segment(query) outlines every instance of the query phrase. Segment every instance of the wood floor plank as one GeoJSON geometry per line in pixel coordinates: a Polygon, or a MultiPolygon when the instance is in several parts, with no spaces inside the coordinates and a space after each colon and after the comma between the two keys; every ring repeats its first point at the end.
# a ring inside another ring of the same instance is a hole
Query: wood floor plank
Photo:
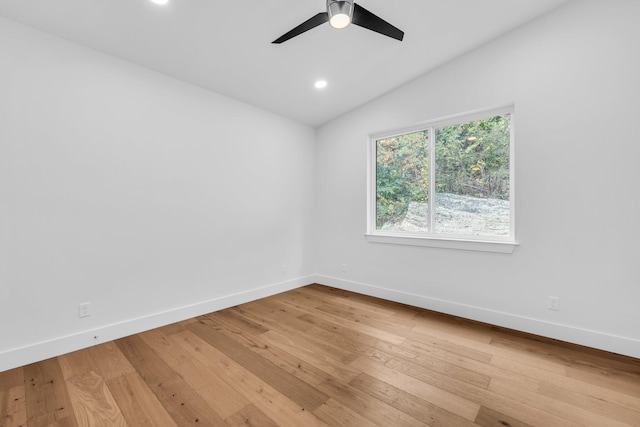
{"type": "MultiPolygon", "coordinates": [[[[394,355],[386,352],[383,345],[378,345],[380,340],[369,337],[369,342],[365,344],[360,340],[353,340],[341,335],[322,328],[314,327],[308,330],[308,336],[313,338],[314,342],[325,342],[332,343],[333,346],[338,347],[341,351],[335,353],[343,363],[348,364],[356,358],[365,355],[371,357],[376,357],[388,359],[394,355]]],[[[389,345],[387,349],[394,349],[398,347],[389,345]]]]}
{"type": "Polygon", "coordinates": [[[530,424],[527,424],[515,418],[506,415],[486,407],[481,407],[474,424],[484,427],[534,427],[530,424]]]}
{"type": "Polygon", "coordinates": [[[349,350],[352,354],[352,357],[341,359],[345,363],[350,363],[353,359],[362,355],[384,359],[388,359],[394,356],[401,356],[411,359],[417,354],[389,342],[355,330],[346,325],[341,324],[318,317],[313,314],[308,314],[299,318],[315,326],[309,331],[313,336],[324,341],[338,344],[342,348],[349,350]]]}
{"type": "Polygon", "coordinates": [[[210,407],[202,397],[198,394],[172,369],[164,362],[156,352],[147,345],[140,336],[132,336],[116,341],[117,346],[127,358],[174,419],[179,426],[199,426],[203,425],[218,426],[225,426],[224,420],[210,407]]]}
{"type": "Polygon", "coordinates": [[[111,379],[120,377],[135,372],[135,369],[113,341],[91,347],[82,351],[87,351],[91,356],[96,368],[97,372],[107,381],[111,379]]]}
{"type": "Polygon", "coordinates": [[[419,313],[416,319],[416,325],[414,329],[415,332],[422,333],[429,335],[436,333],[440,336],[449,338],[454,342],[458,339],[473,341],[479,343],[490,344],[494,336],[491,330],[487,327],[481,326],[473,322],[469,322],[459,318],[440,314],[428,311],[424,311],[419,313]],[[460,326],[465,324],[465,328],[460,326]]]}
{"type": "Polygon", "coordinates": [[[363,325],[366,325],[375,329],[386,332],[395,336],[405,338],[411,331],[415,324],[407,325],[398,324],[392,320],[382,318],[371,313],[360,310],[356,310],[344,304],[333,301],[332,303],[323,305],[317,308],[318,311],[322,311],[345,320],[363,325]]]}
{"type": "Polygon", "coordinates": [[[32,427],[48,426],[57,424],[61,425],[78,426],[77,421],[74,414],[64,378],[58,360],[54,358],[24,367],[25,387],[26,409],[28,425],[32,427]]]}
{"type": "Polygon", "coordinates": [[[304,331],[309,326],[305,323],[297,320],[300,316],[306,312],[292,306],[284,303],[278,299],[262,299],[251,302],[258,307],[252,307],[253,310],[261,310],[260,312],[267,314],[267,318],[272,326],[279,327],[287,326],[296,328],[298,330],[304,331]]]}
{"type": "Polygon", "coordinates": [[[467,383],[486,389],[490,382],[491,376],[486,373],[488,369],[487,364],[477,362],[448,354],[448,352],[433,352],[430,354],[419,353],[413,357],[405,357],[399,356],[395,359],[403,359],[420,366],[432,372],[437,372],[467,383]]]}
{"type": "Polygon", "coordinates": [[[229,417],[225,420],[229,427],[249,427],[253,426],[258,427],[278,427],[278,425],[265,414],[252,404],[249,404],[229,417]]]}
{"type": "Polygon", "coordinates": [[[169,335],[164,335],[165,329],[156,329],[140,334],[141,338],[174,370],[175,370],[194,391],[207,400],[208,405],[223,419],[227,418],[247,406],[249,402],[224,381],[193,356],[182,347],[176,345],[169,341],[169,335]]]}
{"type": "Polygon", "coordinates": [[[330,303],[336,295],[340,295],[342,291],[336,288],[321,286],[323,285],[317,286],[315,284],[311,284],[301,288],[296,289],[294,292],[298,295],[303,295],[306,299],[312,300],[320,302],[317,306],[325,304],[330,303]]]}
{"type": "Polygon", "coordinates": [[[283,427],[326,427],[325,423],[320,420],[309,411],[299,405],[256,376],[219,350],[190,331],[173,335],[169,339],[177,345],[182,346],[193,353],[195,357],[203,363],[209,363],[209,367],[219,376],[232,386],[248,400],[279,425],[283,427]]]}
{"type": "Polygon", "coordinates": [[[381,426],[408,427],[413,427],[424,426],[424,423],[384,402],[373,397],[355,388],[336,379],[330,379],[319,385],[320,390],[321,390],[342,404],[363,417],[381,426]]]}
{"type": "Polygon", "coordinates": [[[574,344],[564,343],[546,338],[530,335],[514,331],[510,331],[494,327],[494,337],[490,343],[494,346],[499,346],[529,354],[534,354],[541,358],[552,360],[564,365],[591,372],[601,373],[611,377],[619,377],[636,383],[640,382],[640,364],[637,359],[615,354],[607,354],[605,358],[602,352],[574,344]]]}
{"type": "Polygon", "coordinates": [[[79,424],[83,426],[102,426],[107,427],[111,426],[122,427],[128,426],[120,409],[105,383],[102,377],[98,376],[95,372],[91,372],[81,375],[73,376],[67,380],[68,389],[75,414],[79,424]]]}
{"type": "Polygon", "coordinates": [[[224,316],[218,316],[214,313],[206,316],[207,320],[220,332],[234,339],[241,344],[261,357],[289,373],[297,377],[308,384],[314,386],[322,382],[327,379],[328,374],[303,360],[296,357],[290,353],[270,344],[259,335],[252,335],[235,328],[234,325],[229,324],[224,316]]]}
{"type": "Polygon", "coordinates": [[[70,378],[88,373],[95,370],[95,363],[92,358],[90,352],[86,351],[76,351],[60,356],[57,358],[63,377],[67,382],[70,378]]]}
{"type": "Polygon", "coordinates": [[[341,297],[335,297],[329,302],[332,304],[339,304],[348,308],[354,312],[371,319],[386,322],[391,325],[404,329],[406,328],[410,329],[416,326],[417,322],[417,310],[408,306],[377,299],[363,299],[340,296],[341,297]],[[377,300],[377,303],[372,301],[377,300]]]}
{"type": "MultiPolygon", "coordinates": [[[[350,365],[362,372],[407,392],[421,399],[431,403],[452,413],[457,414],[466,419],[472,421],[476,418],[480,405],[472,400],[466,399],[414,377],[393,369],[370,359],[359,358],[350,365]]],[[[404,364],[404,361],[398,361],[399,364],[404,364]]]]}
{"type": "Polygon", "coordinates": [[[248,319],[253,321],[266,327],[270,330],[278,330],[283,332],[296,331],[304,331],[309,326],[305,322],[301,322],[297,318],[300,314],[297,309],[289,307],[285,304],[274,305],[273,302],[266,303],[263,301],[254,301],[237,308],[237,313],[248,319]]]}
{"type": "Polygon", "coordinates": [[[448,340],[416,332],[414,329],[406,341],[402,343],[402,347],[406,348],[412,351],[417,351],[426,354],[431,354],[435,351],[445,352],[451,355],[455,355],[481,362],[487,363],[491,361],[493,354],[487,351],[482,351],[448,340]]]}
{"type": "Polygon", "coordinates": [[[408,414],[427,425],[432,426],[469,427],[476,426],[473,422],[459,415],[446,410],[439,406],[426,401],[404,390],[386,383],[366,374],[362,374],[348,384],[353,387],[394,407],[403,412],[408,414]]]}
{"type": "MultiPolygon", "coordinates": [[[[313,312],[302,315],[299,319],[308,323],[317,331],[317,329],[322,329],[331,334],[332,337],[339,336],[341,341],[348,341],[372,347],[376,347],[376,346],[380,339],[372,335],[367,334],[358,328],[357,329],[352,327],[353,325],[347,324],[334,318],[328,318],[319,312],[313,312]]],[[[396,347],[396,344],[390,344],[390,347],[396,347]]]]}
{"type": "Polygon", "coordinates": [[[614,391],[621,391],[632,396],[640,396],[640,381],[637,382],[621,376],[611,378],[604,372],[596,372],[574,367],[566,367],[566,375],[571,378],[579,380],[583,382],[599,386],[614,391]]]}
{"type": "Polygon", "coordinates": [[[494,333],[488,329],[479,328],[474,324],[472,329],[468,331],[456,332],[459,329],[464,330],[464,327],[456,326],[454,324],[445,324],[444,329],[438,326],[427,329],[421,325],[417,326],[409,337],[405,345],[409,345],[412,340],[421,341],[423,336],[430,336],[442,341],[452,343],[459,348],[466,347],[468,351],[472,351],[478,354],[487,354],[493,357],[499,356],[506,359],[512,359],[527,364],[532,367],[543,369],[556,374],[564,375],[567,370],[566,366],[556,361],[543,358],[523,352],[518,349],[513,349],[503,346],[491,345],[494,333]],[[474,338],[474,331],[481,331],[483,332],[474,338]]]}
{"type": "MultiPolygon", "coordinates": [[[[385,368],[402,373],[467,401],[475,403],[478,407],[485,406],[530,424],[537,425],[560,427],[578,427],[577,423],[564,419],[556,414],[532,407],[525,402],[513,399],[509,396],[500,395],[486,389],[463,382],[439,373],[426,370],[409,362],[396,360],[386,363],[385,368]]],[[[396,375],[376,366],[375,366],[373,368],[379,369],[379,373],[376,377],[384,381],[391,382],[383,375],[389,375],[391,379],[396,375]]],[[[436,394],[438,398],[442,397],[436,394]]]]}
{"type": "Polygon", "coordinates": [[[493,379],[488,390],[504,397],[518,401],[530,407],[544,411],[558,414],[558,416],[578,425],[594,427],[619,427],[630,426],[628,424],[615,420],[610,417],[604,417],[590,411],[576,407],[571,405],[522,388],[515,385],[506,380],[500,379],[493,379]]]}
{"type": "MultiPolygon", "coordinates": [[[[382,329],[381,329],[334,314],[329,312],[331,310],[321,310],[320,308],[313,312],[313,316],[339,325],[343,325],[357,333],[369,335],[369,336],[383,340],[396,345],[399,345],[404,342],[406,338],[382,329]]],[[[299,319],[304,321],[308,321],[308,315],[302,315],[299,319]]],[[[326,306],[324,304],[321,308],[326,306]]]]}
{"type": "Polygon", "coordinates": [[[261,336],[268,337],[280,336],[284,339],[288,339],[296,343],[317,354],[331,355],[331,359],[342,361],[351,359],[353,353],[363,351],[361,346],[356,343],[355,345],[345,345],[346,340],[339,340],[327,341],[321,336],[317,335],[317,331],[311,328],[303,333],[285,333],[273,330],[266,332],[261,336]]]}
{"type": "Polygon", "coordinates": [[[349,359],[345,358],[341,360],[345,363],[349,363],[354,359],[360,356],[374,357],[386,361],[395,356],[405,358],[409,360],[418,357],[418,353],[409,349],[409,347],[400,346],[357,331],[346,325],[325,319],[314,314],[316,313],[304,314],[303,316],[299,318],[315,326],[309,331],[313,336],[328,342],[336,343],[342,348],[347,349],[353,353],[353,357],[349,359]]]}
{"type": "Polygon", "coordinates": [[[475,352],[471,354],[454,348],[452,353],[450,346],[442,346],[437,343],[434,345],[429,345],[409,340],[401,345],[402,349],[412,350],[404,354],[399,352],[398,357],[405,359],[422,366],[427,367],[434,363],[445,362],[440,368],[440,372],[447,373],[448,372],[447,366],[455,366],[460,378],[466,378],[466,380],[480,386],[486,387],[491,377],[501,372],[498,368],[490,363],[494,356],[482,353],[489,357],[483,357],[475,352]]]}
{"type": "Polygon", "coordinates": [[[330,399],[314,412],[322,420],[332,427],[350,427],[354,426],[363,427],[375,427],[380,425],[367,419],[361,415],[340,403],[338,400],[330,399]]]}
{"type": "Polygon", "coordinates": [[[603,393],[593,394],[584,389],[577,391],[568,389],[549,382],[543,382],[536,392],[541,395],[554,400],[568,404],[573,407],[597,414],[607,418],[622,422],[628,425],[640,425],[640,410],[637,405],[635,410],[627,406],[618,404],[611,399],[609,393],[603,393]]]}
{"type": "Polygon", "coordinates": [[[20,427],[25,426],[27,422],[26,405],[25,388],[24,373],[23,368],[17,368],[4,372],[0,372],[0,426],[7,427],[20,427]]]}
{"type": "Polygon", "coordinates": [[[518,382],[518,386],[534,392],[556,397],[560,399],[569,399],[572,394],[579,394],[586,400],[590,396],[595,399],[601,404],[607,403],[622,408],[621,413],[628,411],[636,412],[640,411],[640,394],[629,394],[622,388],[618,390],[612,390],[608,388],[604,388],[599,385],[573,378],[569,375],[558,375],[542,369],[538,369],[512,359],[506,359],[497,355],[491,363],[491,368],[487,369],[491,376],[518,382]]]}
{"type": "Polygon", "coordinates": [[[95,364],[96,371],[103,377],[111,394],[118,405],[125,419],[130,426],[161,426],[175,427],[176,423],[163,406],[118,347],[114,342],[109,342],[83,350],[90,354],[95,364]]]}
{"type": "Polygon", "coordinates": [[[491,341],[492,346],[506,349],[514,353],[531,358],[533,356],[537,360],[545,361],[549,364],[554,364],[596,376],[604,376],[608,379],[613,379],[618,384],[627,384],[640,395],[640,363],[634,360],[617,355],[603,358],[600,353],[596,354],[592,350],[576,346],[571,347],[555,345],[548,340],[535,337],[523,337],[518,333],[508,334],[501,330],[491,341]]]}
{"type": "Polygon", "coordinates": [[[153,427],[157,426],[176,427],[178,426],[175,421],[146,383],[137,372],[131,372],[107,380],[107,384],[111,393],[121,410],[126,421],[131,427],[144,426],[153,427]]]}
{"type": "Polygon", "coordinates": [[[128,425],[102,377],[94,371],[95,364],[89,352],[79,351],[58,357],[76,419],[81,426],[127,427],[128,425]]]}
{"type": "Polygon", "coordinates": [[[415,318],[418,312],[416,308],[401,304],[351,292],[338,290],[334,288],[328,289],[318,288],[314,293],[322,295],[333,294],[329,299],[324,299],[327,304],[332,304],[337,303],[348,307],[355,311],[359,311],[373,318],[377,318],[381,320],[386,320],[393,319],[394,323],[400,325],[410,328],[415,326],[415,318]]]}
{"type": "Polygon", "coordinates": [[[231,325],[239,330],[251,335],[259,335],[269,330],[267,327],[246,317],[241,315],[237,307],[233,307],[228,309],[206,315],[202,317],[219,320],[223,318],[226,324],[231,325]]]}
{"type": "Polygon", "coordinates": [[[189,326],[189,330],[224,353],[240,365],[269,384],[284,395],[296,402],[303,408],[312,411],[316,409],[326,401],[328,397],[303,381],[283,370],[271,362],[261,357],[237,342],[203,323],[195,323],[189,326]]]}
{"type": "Polygon", "coordinates": [[[307,310],[313,310],[319,306],[324,304],[330,302],[330,296],[319,297],[306,291],[307,287],[304,287],[287,292],[279,295],[279,300],[300,310],[306,309],[307,310]]]}
{"type": "Polygon", "coordinates": [[[300,288],[304,292],[308,292],[320,296],[324,296],[324,298],[331,297],[328,302],[330,302],[336,299],[342,301],[347,305],[354,303],[359,303],[372,308],[379,308],[385,310],[394,310],[393,317],[398,317],[410,319],[416,318],[419,313],[425,312],[425,310],[414,307],[408,305],[363,294],[317,284],[313,284],[300,288]]]}
{"type": "Polygon", "coordinates": [[[343,363],[339,354],[338,356],[331,353],[327,353],[321,350],[317,350],[313,344],[299,337],[295,340],[287,336],[278,333],[274,331],[269,331],[261,336],[269,345],[278,347],[286,351],[309,364],[331,376],[350,380],[356,377],[360,372],[343,363]]]}

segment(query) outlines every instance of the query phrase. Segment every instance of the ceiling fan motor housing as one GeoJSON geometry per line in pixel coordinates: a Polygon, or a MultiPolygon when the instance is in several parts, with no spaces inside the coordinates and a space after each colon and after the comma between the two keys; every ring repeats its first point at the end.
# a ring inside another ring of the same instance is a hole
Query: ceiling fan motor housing
{"type": "Polygon", "coordinates": [[[327,11],[330,25],[334,28],[340,29],[344,28],[350,24],[353,16],[354,4],[354,0],[346,0],[342,1],[332,0],[327,0],[327,11]]]}

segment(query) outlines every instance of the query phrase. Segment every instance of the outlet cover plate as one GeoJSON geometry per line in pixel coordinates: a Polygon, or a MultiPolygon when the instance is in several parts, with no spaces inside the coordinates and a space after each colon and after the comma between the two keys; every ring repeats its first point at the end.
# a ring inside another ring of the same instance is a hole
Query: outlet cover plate
{"type": "Polygon", "coordinates": [[[79,318],[89,317],[91,314],[91,304],[90,302],[87,302],[79,304],[78,309],[78,314],[79,318]]]}

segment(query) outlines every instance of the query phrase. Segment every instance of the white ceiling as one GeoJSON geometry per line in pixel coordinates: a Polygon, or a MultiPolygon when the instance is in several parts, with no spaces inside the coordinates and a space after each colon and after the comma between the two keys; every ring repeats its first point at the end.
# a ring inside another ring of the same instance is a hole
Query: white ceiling
{"type": "Polygon", "coordinates": [[[280,45],[270,44],[273,40],[325,8],[325,0],[170,0],[169,6],[159,7],[146,0],[0,0],[0,15],[196,85],[313,126],[318,126],[383,94],[460,55],[559,6],[569,0],[361,0],[355,2],[405,31],[405,39],[401,42],[355,26],[337,32],[325,24],[280,45]],[[312,84],[320,78],[326,79],[330,85],[320,92],[312,84]]]}

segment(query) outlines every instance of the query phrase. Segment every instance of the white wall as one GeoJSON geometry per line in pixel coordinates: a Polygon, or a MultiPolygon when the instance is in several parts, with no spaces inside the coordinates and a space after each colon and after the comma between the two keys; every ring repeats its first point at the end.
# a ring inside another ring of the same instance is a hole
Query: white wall
{"type": "Polygon", "coordinates": [[[0,18],[0,371],[92,344],[308,283],[313,272],[311,222],[315,196],[315,131],[311,128],[0,18]],[[78,303],[92,302],[92,316],[78,319],[78,303]]]}
{"type": "Polygon", "coordinates": [[[640,81],[640,27],[636,22],[640,14],[640,2],[632,0],[578,1],[565,7],[456,60],[319,129],[318,136],[318,215],[319,227],[317,257],[320,282],[535,333],[640,357],[640,264],[636,245],[640,238],[640,204],[638,200],[640,177],[640,146],[638,136],[640,81]],[[511,255],[368,243],[364,237],[366,226],[366,146],[369,134],[453,114],[514,102],[516,110],[516,179],[517,239],[521,245],[511,255]],[[560,297],[560,312],[549,311],[545,306],[549,295],[560,297]],[[343,263],[347,264],[347,272],[341,272],[343,263]]]}
{"type": "Polygon", "coordinates": [[[19,25],[0,18],[0,362],[2,370],[307,283],[316,281],[501,325],[640,357],[640,266],[634,243],[640,239],[638,191],[640,147],[636,144],[640,63],[637,42],[640,32],[634,21],[640,14],[638,1],[579,1],[471,53],[318,130],[317,138],[310,128],[19,25]],[[366,221],[366,147],[368,134],[456,113],[513,102],[517,112],[517,237],[522,245],[510,255],[366,243],[364,236],[366,221]],[[93,315],[79,320],[76,306],[91,300],[93,315]],[[548,311],[545,306],[547,295],[560,296],[560,312],[548,311]]]}

